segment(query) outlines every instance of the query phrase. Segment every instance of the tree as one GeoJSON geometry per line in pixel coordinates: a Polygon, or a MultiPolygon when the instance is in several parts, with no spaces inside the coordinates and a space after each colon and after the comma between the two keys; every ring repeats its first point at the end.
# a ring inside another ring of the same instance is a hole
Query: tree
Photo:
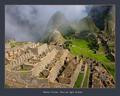
{"type": "Polygon", "coordinates": [[[72,42],[70,41],[65,41],[63,45],[63,48],[68,49],[70,52],[70,47],[72,44],[72,42]]]}
{"type": "Polygon", "coordinates": [[[63,37],[67,39],[68,37],[69,39],[75,35],[75,32],[76,30],[70,26],[61,26],[59,29],[61,33],[62,31],[62,35],[65,36],[63,37]]]}
{"type": "Polygon", "coordinates": [[[99,45],[95,36],[94,35],[90,35],[88,38],[88,43],[89,41],[88,46],[96,55],[96,51],[99,49],[99,45]]]}

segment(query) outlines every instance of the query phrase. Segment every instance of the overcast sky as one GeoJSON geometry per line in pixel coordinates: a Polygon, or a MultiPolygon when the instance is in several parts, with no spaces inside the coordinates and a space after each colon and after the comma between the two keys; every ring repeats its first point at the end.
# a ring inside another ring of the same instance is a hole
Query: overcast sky
{"type": "Polygon", "coordinates": [[[8,39],[14,38],[15,39],[18,41],[33,41],[37,38],[42,38],[45,29],[48,22],[51,17],[55,12],[60,11],[63,13],[64,13],[65,17],[69,20],[73,20],[77,19],[79,20],[84,17],[87,16],[86,10],[86,6],[82,5],[6,5],[5,8],[5,38],[8,39]]]}

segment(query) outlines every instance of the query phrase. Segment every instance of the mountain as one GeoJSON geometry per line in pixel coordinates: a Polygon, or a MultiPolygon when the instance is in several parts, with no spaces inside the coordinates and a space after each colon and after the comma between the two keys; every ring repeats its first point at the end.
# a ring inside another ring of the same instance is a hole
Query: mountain
{"type": "Polygon", "coordinates": [[[75,36],[78,38],[86,38],[91,34],[97,34],[95,33],[99,32],[99,28],[97,28],[93,20],[88,16],[84,18],[79,21],[76,25],[77,26],[76,29],[75,36]]]}
{"type": "Polygon", "coordinates": [[[107,38],[108,36],[111,40],[115,40],[115,7],[112,7],[111,11],[108,13],[105,19],[105,26],[104,30],[105,34],[103,35],[107,35],[107,38]]]}
{"type": "Polygon", "coordinates": [[[68,25],[69,24],[68,21],[62,12],[58,11],[57,12],[53,14],[48,22],[46,30],[46,34],[44,35],[46,35],[44,41],[47,42],[51,42],[52,41],[61,43],[60,42],[62,43],[64,40],[64,39],[61,33],[63,33],[59,30],[62,28],[68,25]]]}
{"type": "Polygon", "coordinates": [[[68,21],[62,12],[58,11],[55,13],[54,13],[48,22],[47,27],[47,31],[51,31],[55,29],[57,29],[61,26],[63,26],[67,24],[68,22],[68,21]]]}
{"type": "Polygon", "coordinates": [[[47,39],[46,37],[46,42],[51,43],[49,42],[53,42],[59,44],[63,44],[65,40],[62,35],[61,32],[56,29],[57,30],[52,31],[54,32],[49,32],[47,39]]]}

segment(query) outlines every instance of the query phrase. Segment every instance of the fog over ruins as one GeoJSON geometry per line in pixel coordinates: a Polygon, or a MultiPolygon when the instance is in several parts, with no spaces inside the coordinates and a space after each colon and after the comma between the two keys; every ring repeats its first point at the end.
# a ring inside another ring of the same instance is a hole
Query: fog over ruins
{"type": "Polygon", "coordinates": [[[6,5],[5,8],[5,87],[10,88],[115,88],[116,81],[115,80],[115,20],[115,7],[112,5],[6,5]]]}
{"type": "Polygon", "coordinates": [[[45,30],[49,21],[52,16],[53,15],[57,12],[59,12],[63,13],[68,20],[71,21],[75,20],[79,20],[87,15],[86,8],[86,6],[82,5],[78,6],[80,5],[73,6],[75,5],[43,5],[38,6],[40,5],[8,5],[5,8],[5,32],[6,30],[5,38],[7,39],[12,38],[10,39],[14,39],[18,41],[35,41],[39,39],[41,40],[44,36],[46,32],[46,30],[45,30]]]}

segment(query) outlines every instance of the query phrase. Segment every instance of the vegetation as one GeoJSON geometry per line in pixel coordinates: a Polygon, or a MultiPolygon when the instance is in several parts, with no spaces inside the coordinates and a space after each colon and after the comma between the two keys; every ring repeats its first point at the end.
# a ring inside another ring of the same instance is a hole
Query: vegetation
{"type": "Polygon", "coordinates": [[[72,42],[70,41],[65,41],[63,47],[66,49],[70,50],[70,46],[72,46],[72,42]]]}
{"type": "Polygon", "coordinates": [[[61,33],[62,31],[62,36],[66,39],[71,39],[71,37],[74,37],[76,31],[73,27],[69,26],[63,26],[65,27],[61,26],[59,29],[61,33]]]}
{"type": "Polygon", "coordinates": [[[79,73],[79,75],[75,83],[74,88],[80,88],[83,78],[84,74],[83,73],[79,73]]]}
{"type": "Polygon", "coordinates": [[[88,46],[88,42],[84,40],[80,39],[74,39],[70,40],[72,41],[72,46],[70,46],[71,53],[75,55],[81,55],[81,54],[87,57],[89,57],[98,61],[99,62],[101,62],[110,74],[114,77],[115,77],[115,64],[108,59],[106,57],[104,53],[99,53],[98,51],[98,54],[94,54],[92,50],[90,50],[88,46]]]}
{"type": "Polygon", "coordinates": [[[13,40],[6,42],[9,43],[12,49],[14,47],[23,45],[29,43],[27,42],[17,42],[13,40]]]}
{"type": "Polygon", "coordinates": [[[21,67],[20,71],[27,71],[32,69],[33,67],[34,66],[26,65],[22,65],[19,67],[21,67]]]}
{"type": "Polygon", "coordinates": [[[99,46],[97,42],[96,37],[94,35],[90,35],[88,38],[88,43],[89,41],[88,45],[91,50],[95,53],[96,53],[96,52],[99,48],[99,46]]]}
{"type": "Polygon", "coordinates": [[[85,78],[83,85],[83,88],[88,88],[89,78],[90,73],[90,69],[88,67],[87,70],[85,78]]]}
{"type": "Polygon", "coordinates": [[[106,59],[107,58],[111,61],[115,61],[115,60],[114,56],[110,53],[106,55],[106,59]]]}
{"type": "Polygon", "coordinates": [[[5,83],[5,88],[10,88],[10,86],[6,84],[5,83]]]}

